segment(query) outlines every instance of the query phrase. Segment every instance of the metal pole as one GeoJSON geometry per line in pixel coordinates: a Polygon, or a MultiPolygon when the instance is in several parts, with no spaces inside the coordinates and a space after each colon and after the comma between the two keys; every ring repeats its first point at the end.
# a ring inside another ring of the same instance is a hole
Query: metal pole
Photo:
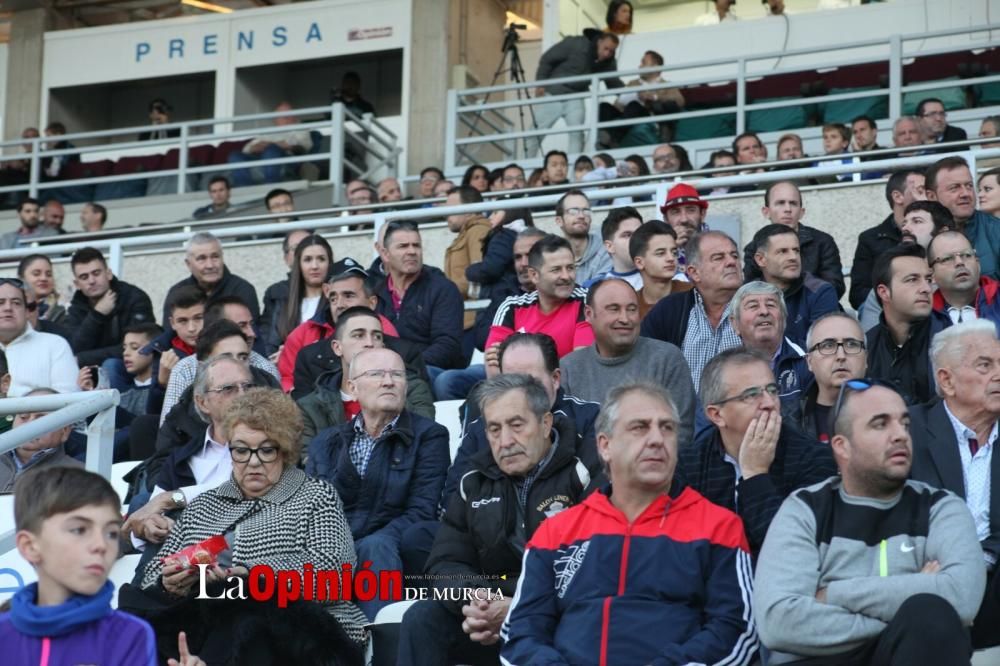
{"type": "Polygon", "coordinates": [[[178,177],[177,189],[178,193],[186,193],[187,189],[186,184],[187,170],[189,159],[188,148],[189,150],[189,128],[187,124],[183,124],[181,128],[179,153],[178,164],[178,177]]]}
{"type": "Polygon", "coordinates": [[[599,106],[598,89],[599,81],[595,76],[591,81],[589,104],[589,108],[587,109],[588,141],[586,152],[593,153],[597,151],[598,138],[599,106]]]}
{"type": "Polygon", "coordinates": [[[111,241],[108,248],[109,254],[109,267],[114,275],[120,278],[123,274],[123,256],[121,243],[116,241],[111,241]]]}
{"type": "Polygon", "coordinates": [[[457,136],[458,90],[454,89],[449,89],[447,93],[446,109],[445,146],[445,170],[447,174],[457,170],[458,164],[456,140],[457,136]]]}
{"type": "Polygon", "coordinates": [[[745,116],[746,96],[746,62],[745,58],[740,58],[737,62],[738,67],[737,78],[737,104],[736,127],[736,134],[739,135],[746,131],[746,120],[745,116]]]}
{"type": "MultiPolygon", "coordinates": [[[[87,427],[87,444],[86,469],[99,474],[106,479],[110,477],[113,460],[115,427],[115,407],[113,406],[99,412],[87,427]]],[[[114,402],[117,406],[118,401],[117,390],[114,402]]]]}
{"type": "Polygon", "coordinates": [[[901,116],[902,100],[902,42],[900,34],[896,34],[891,36],[889,40],[890,51],[889,64],[889,118],[898,118],[901,116]]]}
{"type": "Polygon", "coordinates": [[[330,180],[333,187],[332,200],[333,205],[342,204],[343,190],[344,150],[345,134],[345,108],[342,102],[337,102],[332,105],[331,122],[331,137],[329,161],[330,180]]]}
{"type": "Polygon", "coordinates": [[[40,138],[31,138],[32,151],[30,161],[29,196],[33,198],[38,198],[38,185],[40,180],[41,166],[41,160],[38,154],[40,147],[40,138]]]}

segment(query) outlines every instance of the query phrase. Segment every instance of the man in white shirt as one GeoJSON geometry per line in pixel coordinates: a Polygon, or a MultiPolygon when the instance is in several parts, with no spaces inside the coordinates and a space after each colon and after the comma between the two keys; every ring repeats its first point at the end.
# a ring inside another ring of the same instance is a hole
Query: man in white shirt
{"type": "Polygon", "coordinates": [[[60,393],[74,392],[78,390],[77,383],[78,367],[68,342],[60,336],[36,331],[27,321],[26,297],[23,282],[15,278],[0,278],[0,351],[5,352],[12,381],[7,396],[20,397],[35,389],[48,388],[60,393]]]}
{"type": "Polygon", "coordinates": [[[953,325],[938,333],[932,341],[930,351],[939,398],[910,408],[910,431],[913,442],[913,459],[910,478],[951,491],[963,498],[973,517],[987,572],[986,592],[972,627],[972,641],[975,650],[1000,644],[1000,578],[996,574],[996,565],[1000,549],[1000,493],[992,493],[992,477],[995,472],[1000,477],[1000,456],[995,455],[1000,415],[1000,346],[995,325],[988,320],[973,320],[953,325]]]}
{"type": "Polygon", "coordinates": [[[131,535],[133,543],[139,549],[147,543],[159,544],[163,542],[174,523],[174,519],[166,515],[167,511],[182,510],[201,493],[214,488],[230,478],[232,471],[232,464],[228,449],[228,436],[223,427],[225,415],[233,399],[253,385],[253,379],[246,362],[224,355],[211,358],[197,371],[194,387],[194,399],[198,410],[209,423],[204,439],[191,441],[184,446],[172,451],[161,467],[150,499],[143,507],[130,515],[124,526],[125,532],[131,535]]]}

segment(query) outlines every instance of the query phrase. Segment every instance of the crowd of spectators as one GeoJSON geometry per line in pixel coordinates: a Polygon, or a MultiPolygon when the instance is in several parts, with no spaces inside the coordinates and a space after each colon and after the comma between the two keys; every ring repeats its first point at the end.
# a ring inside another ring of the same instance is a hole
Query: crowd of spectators
{"type": "MultiPolygon", "coordinates": [[[[754,184],[700,191],[679,178],[655,206],[663,219],[644,219],[648,201],[602,199],[607,179],[691,171],[690,157],[665,124],[650,135],[653,161],[551,150],[533,175],[516,163],[494,170],[475,164],[453,181],[433,165],[421,171],[412,206],[481,204],[484,193],[563,185],[552,211],[557,234],[535,227],[536,207],[446,215],[450,241],[441,267],[424,262],[424,232],[413,222],[393,220],[378,228],[372,265],[339,256],[323,235],[296,229],[281,238],[288,278],[267,286],[230,271],[220,239],[199,231],[185,245],[186,278],[171,286],[162,304],[113,274],[100,250],[81,246],[71,257],[74,292],[60,297],[44,252],[23,258],[16,277],[0,278],[0,394],[16,397],[116,388],[122,396],[115,414],[115,461],[133,461],[124,519],[117,494],[102,478],[82,470],[86,439],[72,426],[46,433],[0,456],[0,491],[16,493],[17,548],[39,574],[0,615],[0,641],[17,664],[69,656],[90,663],[251,664],[362,663],[372,624],[390,598],[323,597],[312,570],[400,574],[408,589],[436,590],[406,609],[392,650],[398,664],[596,663],[968,664],[972,650],[1000,645],[1000,494],[990,492],[1000,408],[1000,169],[974,177],[964,157],[952,156],[884,175],[887,216],[860,233],[848,283],[835,237],[805,223],[809,179],[769,181],[761,197],[761,225],[745,247],[708,224],[709,194],[758,189],[754,184]],[[291,584],[259,571],[310,572],[287,607],[228,596],[227,589],[291,584]],[[120,552],[139,554],[139,566],[111,611],[110,570],[120,552]],[[443,400],[459,400],[460,442],[454,447],[437,411],[443,400]],[[211,562],[197,568],[183,553],[214,538],[225,543],[211,562]]],[[[631,27],[632,5],[618,0],[608,9],[607,30],[568,39],[544,55],[538,81],[614,67],[615,47],[631,27]]],[[[893,145],[909,155],[938,153],[937,143],[963,139],[935,98],[893,124],[893,145]]],[[[684,95],[657,76],[629,84],[601,118],[633,119],[684,108],[684,95]]],[[[878,148],[876,121],[862,117],[822,127],[825,158],[841,162],[878,148]]],[[[63,206],[27,198],[18,204],[19,229],[0,238],[5,249],[63,232],[63,206]]],[[[769,152],[760,137],[748,131],[705,166],[760,174],[769,152]]],[[[343,192],[354,209],[407,200],[397,178],[350,181],[343,192]]],[[[248,164],[234,184],[253,176],[251,162],[305,149],[291,132],[252,142],[231,161],[248,164]]],[[[822,163],[791,133],[777,140],[777,162],[822,163]]],[[[197,218],[229,210],[230,181],[219,176],[197,218]]],[[[547,104],[539,126],[582,120],[573,100],[547,104]]],[[[267,210],[294,220],[294,195],[277,187],[264,197],[267,210]]],[[[80,214],[84,231],[102,229],[109,211],[92,202],[80,214]]],[[[45,415],[26,412],[0,427],[21,428],[45,415]]],[[[629,142],[630,130],[601,137],[611,147],[629,142]]],[[[727,2],[717,2],[717,21],[730,20],[727,2]]],[[[996,136],[996,119],[986,119],[981,135],[996,136]]],[[[661,66],[663,58],[650,50],[642,63],[661,66]]],[[[170,108],[157,99],[149,113],[166,115],[170,108]]]]}

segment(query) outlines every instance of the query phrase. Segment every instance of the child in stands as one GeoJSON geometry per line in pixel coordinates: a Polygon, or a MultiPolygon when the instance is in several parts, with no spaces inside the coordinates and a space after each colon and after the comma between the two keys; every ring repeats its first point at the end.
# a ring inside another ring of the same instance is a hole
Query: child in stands
{"type": "MultiPolygon", "coordinates": [[[[118,554],[121,518],[119,497],[108,481],[93,473],[73,467],[50,467],[24,474],[15,487],[16,546],[20,554],[35,567],[39,581],[18,590],[0,617],[0,645],[4,646],[4,663],[60,665],[91,664],[130,666],[157,663],[154,634],[147,622],[111,607],[114,585],[107,579],[118,554]]],[[[184,634],[179,637],[181,661],[170,660],[170,666],[204,666],[204,662],[187,652],[184,634]]]]}
{"type": "Polygon", "coordinates": [[[126,370],[133,380],[133,387],[122,392],[120,406],[134,415],[146,414],[148,392],[153,380],[152,374],[154,358],[151,354],[143,354],[139,352],[164,332],[157,324],[147,322],[126,327],[123,343],[123,362],[126,370]]]}

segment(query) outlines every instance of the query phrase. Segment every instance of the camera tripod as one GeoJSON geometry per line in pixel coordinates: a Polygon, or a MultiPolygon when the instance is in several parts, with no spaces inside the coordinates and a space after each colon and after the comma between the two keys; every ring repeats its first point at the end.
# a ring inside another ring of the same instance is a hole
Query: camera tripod
{"type": "MultiPolygon", "coordinates": [[[[515,83],[525,83],[526,79],[524,70],[517,45],[520,38],[516,30],[527,30],[527,25],[511,23],[506,30],[501,50],[502,56],[489,87],[495,86],[505,72],[509,72],[511,81],[515,83]]],[[[518,111],[521,131],[525,131],[527,127],[525,109],[525,101],[531,99],[531,95],[528,89],[519,87],[516,91],[519,102],[518,111]]],[[[470,127],[470,133],[474,131],[485,111],[478,111],[470,127]]],[[[529,103],[528,112],[531,117],[531,129],[538,129],[533,108],[529,103]]],[[[529,153],[529,138],[522,137],[525,156],[529,153]]],[[[487,93],[482,102],[487,103],[492,93],[487,93]]],[[[530,141],[540,141],[536,137],[530,141]]]]}

